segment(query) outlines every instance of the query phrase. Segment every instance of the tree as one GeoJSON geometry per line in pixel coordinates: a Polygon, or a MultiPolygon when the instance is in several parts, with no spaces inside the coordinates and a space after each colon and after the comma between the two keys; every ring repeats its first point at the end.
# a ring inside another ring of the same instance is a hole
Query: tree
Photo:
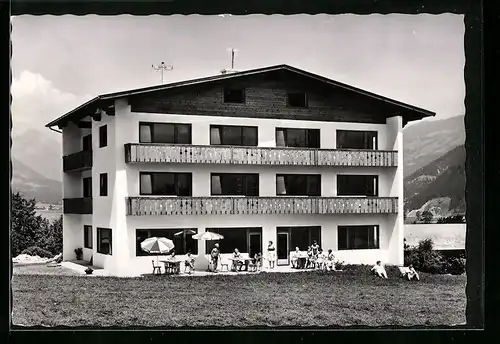
{"type": "Polygon", "coordinates": [[[12,228],[11,236],[12,252],[13,256],[17,256],[25,249],[32,246],[36,246],[40,236],[40,231],[44,226],[48,226],[48,221],[39,215],[36,215],[35,207],[36,203],[35,199],[24,199],[20,193],[16,193],[12,197],[11,224],[12,228]]]}
{"type": "Polygon", "coordinates": [[[433,218],[433,214],[429,211],[425,210],[427,211],[422,212],[421,218],[424,223],[431,223],[431,222],[433,218]]]}

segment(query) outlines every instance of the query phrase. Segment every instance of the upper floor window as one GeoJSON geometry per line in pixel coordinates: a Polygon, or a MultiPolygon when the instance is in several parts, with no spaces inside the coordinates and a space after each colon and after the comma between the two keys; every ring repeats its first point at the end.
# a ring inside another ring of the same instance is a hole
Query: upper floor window
{"type": "Polygon", "coordinates": [[[139,143],[156,143],[179,144],[191,144],[192,139],[191,134],[191,124],[167,123],[139,123],[139,143]]]}
{"type": "Polygon", "coordinates": [[[374,225],[376,226],[370,225],[372,226],[338,226],[338,250],[366,249],[379,249],[379,225],[374,225]]]}
{"type": "Polygon", "coordinates": [[[293,147],[316,148],[320,148],[320,129],[305,129],[283,128],[276,128],[276,147],[293,147]]]}
{"type": "Polygon", "coordinates": [[[321,196],[321,175],[313,175],[291,174],[278,174],[276,178],[276,194],[279,195],[304,196],[321,196]]]}
{"type": "Polygon", "coordinates": [[[245,103],[245,89],[241,88],[224,88],[224,103],[245,103]]]}
{"type": "Polygon", "coordinates": [[[259,195],[259,174],[246,174],[224,173],[211,173],[211,195],[232,195],[255,196],[259,195]]]}
{"type": "Polygon", "coordinates": [[[92,197],[92,179],[91,177],[87,177],[82,179],[83,183],[83,198],[92,197]]]}
{"type": "Polygon", "coordinates": [[[83,136],[82,139],[82,150],[85,151],[92,151],[92,136],[90,133],[89,135],[83,136]]]}
{"type": "Polygon", "coordinates": [[[378,150],[378,142],[377,131],[366,131],[344,130],[337,130],[337,149],[363,149],[378,150]]]}
{"type": "Polygon", "coordinates": [[[140,172],[140,195],[159,195],[182,196],[192,196],[192,173],[181,173],[159,172],[140,172]]]}
{"type": "Polygon", "coordinates": [[[107,138],[108,140],[107,133],[107,125],[102,125],[104,126],[99,127],[99,146],[100,148],[108,146],[107,145],[107,138]]]}
{"type": "Polygon", "coordinates": [[[287,104],[289,107],[306,108],[307,108],[308,103],[307,102],[307,96],[305,92],[295,92],[291,93],[287,93],[287,104]]]}
{"type": "Polygon", "coordinates": [[[210,145],[220,145],[243,146],[258,146],[258,131],[257,127],[247,126],[238,126],[216,125],[210,125],[210,145]]]}
{"type": "Polygon", "coordinates": [[[106,173],[101,173],[100,176],[100,196],[108,196],[108,174],[106,173]]]}
{"type": "Polygon", "coordinates": [[[378,196],[378,176],[370,175],[337,175],[337,196],[378,196]]]}

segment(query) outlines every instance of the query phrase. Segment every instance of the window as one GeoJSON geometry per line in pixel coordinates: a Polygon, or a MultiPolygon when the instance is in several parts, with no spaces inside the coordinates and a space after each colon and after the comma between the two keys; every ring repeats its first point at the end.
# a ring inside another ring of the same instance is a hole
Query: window
{"type": "Polygon", "coordinates": [[[368,175],[337,175],[337,196],[378,196],[378,176],[368,175]]]}
{"type": "Polygon", "coordinates": [[[98,243],[97,251],[98,253],[112,255],[112,230],[108,228],[97,228],[97,234],[98,238],[97,245],[98,243]]]}
{"type": "Polygon", "coordinates": [[[321,175],[311,175],[289,174],[284,175],[278,173],[276,183],[276,195],[305,196],[321,196],[321,175]]]}
{"type": "Polygon", "coordinates": [[[90,177],[86,177],[88,178],[83,178],[83,198],[92,197],[92,178],[90,177]]]}
{"type": "Polygon", "coordinates": [[[84,248],[92,249],[92,226],[86,225],[84,225],[84,248]]]}
{"type": "Polygon", "coordinates": [[[192,144],[191,129],[191,124],[155,123],[139,123],[139,143],[157,143],[180,144],[192,144]]]}
{"type": "Polygon", "coordinates": [[[245,103],[245,91],[244,89],[232,88],[224,88],[224,103],[245,103]]]}
{"type": "Polygon", "coordinates": [[[357,131],[341,130],[337,130],[337,149],[363,149],[378,150],[378,142],[377,131],[357,131]]]}
{"type": "MultiPolygon", "coordinates": [[[[198,232],[196,228],[191,228],[189,229],[136,229],[136,256],[145,256],[152,255],[156,256],[158,254],[150,254],[147,252],[143,251],[140,245],[145,239],[152,237],[164,237],[173,241],[175,246],[174,250],[176,254],[185,254],[189,251],[194,254],[198,254],[198,241],[191,237],[198,232]]],[[[168,254],[170,252],[166,252],[164,255],[168,254]]]]}
{"type": "Polygon", "coordinates": [[[180,173],[158,172],[140,172],[140,195],[165,195],[188,196],[192,195],[192,173],[180,173]]]}
{"type": "Polygon", "coordinates": [[[99,146],[100,148],[108,146],[107,145],[107,125],[102,125],[104,126],[99,127],[99,146]]]}
{"type": "Polygon", "coordinates": [[[259,196],[259,174],[250,174],[214,173],[211,176],[211,195],[230,195],[259,196]]]}
{"type": "Polygon", "coordinates": [[[258,140],[257,127],[245,126],[226,126],[210,125],[210,145],[220,145],[243,146],[258,146],[258,140]]]}
{"type": "Polygon", "coordinates": [[[108,196],[108,177],[107,173],[104,173],[100,174],[100,196],[108,196]]]}
{"type": "MultiPolygon", "coordinates": [[[[251,228],[243,227],[238,228],[208,228],[205,230],[220,234],[224,236],[224,239],[216,242],[220,244],[219,248],[221,253],[232,253],[236,247],[242,253],[248,253],[253,255],[260,252],[248,252],[251,251],[262,251],[262,228],[256,227],[251,228]],[[260,234],[259,246],[252,248],[251,237],[254,234],[260,234]]],[[[208,255],[213,248],[215,243],[214,241],[206,241],[206,251],[208,255]]]]}
{"type": "Polygon", "coordinates": [[[315,148],[320,148],[320,129],[304,129],[282,128],[276,128],[276,147],[292,147],[315,148]]]}
{"type": "Polygon", "coordinates": [[[82,137],[82,150],[84,151],[88,151],[88,152],[92,151],[92,136],[91,134],[89,135],[85,135],[87,136],[82,137]]]}
{"type": "Polygon", "coordinates": [[[289,232],[290,251],[295,250],[296,246],[302,251],[306,251],[308,247],[312,245],[315,240],[321,246],[321,226],[295,226],[293,227],[277,227],[277,232],[289,232]]]}
{"type": "Polygon", "coordinates": [[[306,93],[302,92],[297,92],[293,93],[288,93],[287,96],[287,105],[290,107],[306,108],[307,106],[307,98],[306,93]]]}
{"type": "Polygon", "coordinates": [[[338,226],[338,250],[366,249],[379,249],[379,225],[372,226],[338,226]]]}

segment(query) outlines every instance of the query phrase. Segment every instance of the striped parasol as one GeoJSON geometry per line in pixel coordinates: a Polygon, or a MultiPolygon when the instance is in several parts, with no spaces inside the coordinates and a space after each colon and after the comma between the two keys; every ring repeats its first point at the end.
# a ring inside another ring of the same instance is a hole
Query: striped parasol
{"type": "Polygon", "coordinates": [[[220,240],[224,238],[225,237],[219,234],[207,231],[206,232],[197,234],[192,236],[193,239],[200,240],[212,241],[213,240],[220,240]]]}
{"type": "MultiPolygon", "coordinates": [[[[159,238],[155,237],[150,238],[146,239],[140,244],[142,250],[151,253],[161,254],[170,252],[175,246],[172,240],[163,237],[159,238]]],[[[158,255],[157,260],[158,262],[158,255]]]]}

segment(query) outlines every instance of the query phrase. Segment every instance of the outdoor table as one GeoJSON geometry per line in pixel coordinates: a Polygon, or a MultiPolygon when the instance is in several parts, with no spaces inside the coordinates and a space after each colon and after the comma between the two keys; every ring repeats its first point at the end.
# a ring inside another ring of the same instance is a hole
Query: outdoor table
{"type": "Polygon", "coordinates": [[[180,273],[180,263],[183,261],[175,259],[174,260],[170,259],[171,260],[161,260],[160,262],[164,263],[165,267],[165,273],[178,274],[180,273]]]}
{"type": "Polygon", "coordinates": [[[305,268],[308,257],[309,256],[305,253],[298,253],[300,254],[296,255],[297,259],[297,269],[303,269],[305,268]]]}
{"type": "MultiPolygon", "coordinates": [[[[234,262],[240,262],[244,263],[245,267],[245,270],[248,271],[248,268],[250,261],[253,259],[249,258],[243,258],[245,257],[237,258],[232,257],[228,259],[232,261],[233,261],[233,268],[236,268],[236,263],[234,262]]],[[[240,269],[239,271],[241,271],[241,266],[240,269]]]]}

